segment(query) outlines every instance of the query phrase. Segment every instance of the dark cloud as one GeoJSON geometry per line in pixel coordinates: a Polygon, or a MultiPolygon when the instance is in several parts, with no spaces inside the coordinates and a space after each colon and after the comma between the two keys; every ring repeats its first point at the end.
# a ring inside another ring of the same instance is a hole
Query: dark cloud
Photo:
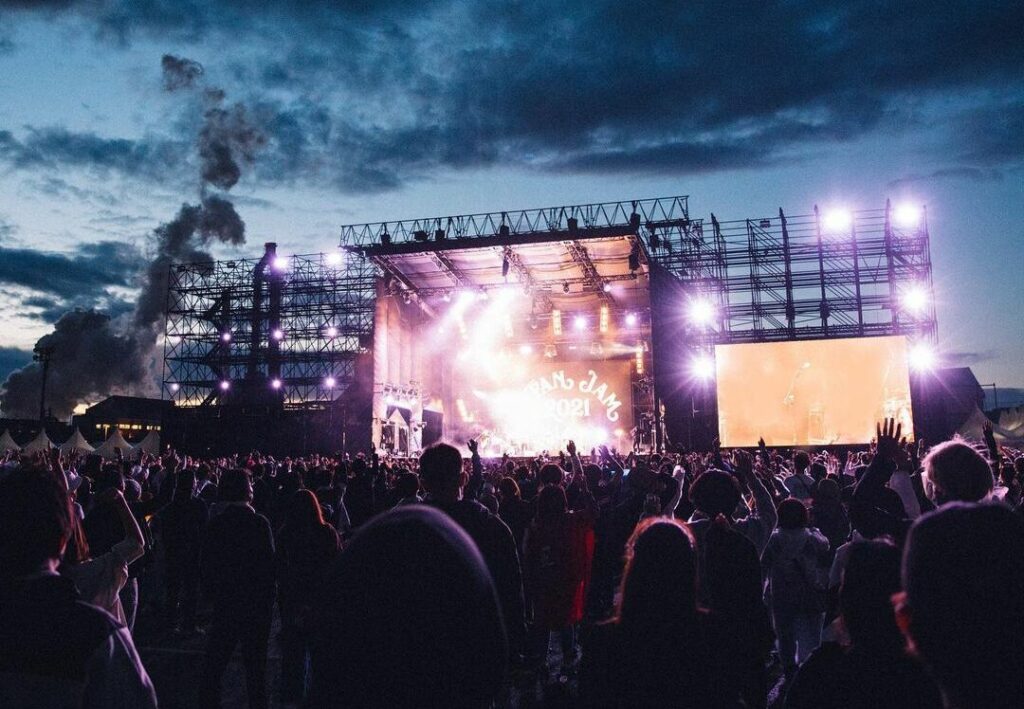
{"type": "Polygon", "coordinates": [[[32,361],[32,353],[26,350],[10,347],[0,347],[0,379],[5,379],[11,372],[24,366],[32,361]]]}
{"type": "Polygon", "coordinates": [[[189,88],[196,84],[204,72],[202,65],[195,61],[169,54],[165,54],[162,58],[161,63],[163,74],[163,82],[165,90],[174,91],[185,88],[189,88]]]}
{"type": "Polygon", "coordinates": [[[987,106],[967,114],[958,122],[954,135],[962,147],[960,156],[963,161],[983,165],[1003,165],[1019,162],[1024,156],[1024,96],[1020,100],[987,106]]]}
{"type": "Polygon", "coordinates": [[[139,250],[129,244],[111,241],[81,244],[73,255],[39,251],[33,249],[0,247],[0,282],[29,288],[66,300],[85,297],[95,299],[102,297],[108,288],[116,286],[127,287],[134,285],[133,280],[144,260],[139,250]]]}
{"type": "Polygon", "coordinates": [[[982,351],[957,351],[944,353],[943,359],[947,361],[950,366],[973,366],[983,362],[990,361],[998,357],[998,353],[993,350],[986,350],[982,351]]]}
{"type": "Polygon", "coordinates": [[[989,182],[1002,180],[1004,176],[1000,170],[990,168],[968,167],[952,167],[939,169],[924,173],[912,173],[888,183],[889,189],[916,183],[949,180],[966,180],[974,182],[989,182]]]}

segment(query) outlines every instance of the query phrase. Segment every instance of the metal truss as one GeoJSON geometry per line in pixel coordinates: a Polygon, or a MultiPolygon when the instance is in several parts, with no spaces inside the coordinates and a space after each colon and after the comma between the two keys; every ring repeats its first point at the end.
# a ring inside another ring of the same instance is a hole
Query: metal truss
{"type": "Polygon", "coordinates": [[[325,254],[289,257],[285,269],[274,268],[262,260],[247,259],[200,264],[172,264],[169,275],[168,312],[164,342],[163,395],[182,407],[229,403],[248,396],[248,401],[276,402],[287,408],[321,408],[341,395],[355,379],[356,358],[371,346],[376,293],[376,272],[370,261],[351,253],[343,265],[332,265],[325,254]]]}
{"type": "Polygon", "coordinates": [[[935,340],[937,328],[932,289],[932,270],[926,215],[923,209],[915,226],[895,227],[890,204],[886,208],[853,212],[842,228],[830,228],[817,208],[810,214],[789,217],[780,209],[776,217],[720,222],[712,214],[710,238],[706,238],[704,225],[697,221],[666,230],[655,225],[658,245],[650,251],[653,260],[675,274],[691,297],[709,298],[717,307],[715,322],[710,327],[692,328],[690,340],[700,346],[728,343],[906,334],[918,339],[935,340]],[[912,287],[927,292],[927,305],[915,313],[904,308],[902,294],[912,287]]]}

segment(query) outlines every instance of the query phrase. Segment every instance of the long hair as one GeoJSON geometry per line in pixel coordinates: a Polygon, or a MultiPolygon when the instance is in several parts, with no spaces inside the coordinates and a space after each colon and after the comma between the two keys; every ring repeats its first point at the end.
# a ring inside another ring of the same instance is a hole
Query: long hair
{"type": "Polygon", "coordinates": [[[621,586],[621,598],[615,620],[625,626],[640,630],[671,629],[675,630],[694,626],[699,609],[697,602],[697,555],[695,539],[688,526],[671,518],[653,517],[640,521],[627,545],[625,568],[621,586]]]}
{"type": "Polygon", "coordinates": [[[294,531],[301,530],[317,529],[325,524],[320,505],[315,495],[309,489],[299,489],[293,493],[289,502],[284,526],[294,531]]]}

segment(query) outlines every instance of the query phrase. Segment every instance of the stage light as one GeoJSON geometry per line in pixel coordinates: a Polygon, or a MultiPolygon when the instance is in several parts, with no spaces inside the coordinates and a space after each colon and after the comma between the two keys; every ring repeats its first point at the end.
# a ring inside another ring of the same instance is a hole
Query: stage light
{"type": "Polygon", "coordinates": [[[333,338],[337,337],[338,333],[337,327],[333,326],[329,326],[326,330],[326,334],[328,338],[333,338]]]}
{"type": "Polygon", "coordinates": [[[281,388],[282,384],[281,380],[277,378],[271,380],[270,384],[272,389],[277,390],[281,388]]]}
{"type": "Polygon", "coordinates": [[[442,296],[442,300],[445,302],[450,302],[451,298],[450,293],[446,291],[447,292],[444,292],[442,296]]]}
{"type": "Polygon", "coordinates": [[[327,376],[324,381],[324,386],[329,389],[335,388],[336,384],[336,379],[332,376],[327,376]]]}
{"type": "Polygon", "coordinates": [[[852,215],[848,210],[840,208],[835,208],[825,213],[823,220],[823,226],[827,232],[840,232],[848,230],[852,223],[852,215]]]}
{"type": "Polygon", "coordinates": [[[273,266],[275,270],[282,271],[286,270],[288,266],[288,258],[281,256],[277,256],[273,261],[273,266]]]}
{"type": "Polygon", "coordinates": [[[688,313],[690,321],[696,325],[705,326],[711,324],[715,316],[715,305],[709,300],[704,298],[700,298],[691,301],[688,308],[688,313]]]}
{"type": "Polygon", "coordinates": [[[634,313],[627,313],[625,320],[627,326],[632,327],[636,326],[638,321],[638,316],[634,313]]]}
{"type": "Polygon", "coordinates": [[[922,285],[912,285],[904,291],[901,298],[903,307],[906,311],[913,313],[922,313],[927,307],[929,299],[927,291],[922,285]]]}
{"type": "Polygon", "coordinates": [[[521,355],[527,356],[533,354],[533,347],[528,344],[523,344],[519,346],[519,351],[521,355]]]}
{"type": "Polygon", "coordinates": [[[935,352],[929,344],[925,343],[918,343],[911,348],[908,352],[908,364],[910,368],[919,371],[925,371],[933,369],[936,365],[937,361],[937,357],[935,352]]]}
{"type": "Polygon", "coordinates": [[[609,328],[610,320],[609,306],[605,305],[602,305],[599,312],[599,331],[606,334],[609,328]]]}
{"type": "Polygon", "coordinates": [[[636,374],[641,375],[644,373],[644,350],[642,345],[637,345],[634,351],[636,374]]]}
{"type": "Polygon", "coordinates": [[[333,251],[335,252],[328,253],[326,257],[326,261],[328,265],[336,267],[342,265],[344,259],[343,255],[341,251],[333,251]]]}
{"type": "Polygon", "coordinates": [[[921,215],[920,209],[908,203],[897,206],[893,213],[893,219],[897,226],[904,228],[912,228],[918,225],[921,215]]]}
{"type": "Polygon", "coordinates": [[[574,326],[576,330],[584,330],[587,326],[587,321],[584,315],[577,315],[574,319],[574,326]]]}
{"type": "Polygon", "coordinates": [[[552,331],[555,336],[560,336],[562,333],[562,322],[561,311],[557,309],[553,309],[551,313],[552,331]]]}
{"type": "Polygon", "coordinates": [[[482,288],[481,289],[479,293],[479,299],[484,300],[489,300],[490,296],[487,290],[486,290],[482,288]]]}
{"type": "Polygon", "coordinates": [[[610,293],[612,289],[612,287],[611,283],[607,282],[605,282],[603,286],[603,291],[606,293],[610,293]]]}
{"type": "Polygon", "coordinates": [[[278,341],[284,339],[284,334],[283,330],[279,329],[275,329],[272,333],[272,338],[278,341]]]}
{"type": "Polygon", "coordinates": [[[223,391],[227,391],[230,387],[230,382],[227,380],[222,380],[219,385],[221,390],[223,391]]]}
{"type": "Polygon", "coordinates": [[[175,383],[170,383],[169,388],[171,392],[177,392],[180,388],[179,384],[175,382],[175,383]]]}
{"type": "Polygon", "coordinates": [[[459,304],[464,306],[469,304],[473,302],[476,298],[476,292],[469,290],[463,290],[459,292],[458,299],[459,304]]]}
{"type": "Polygon", "coordinates": [[[708,380],[714,377],[715,373],[715,364],[712,358],[707,355],[697,355],[691,361],[690,368],[691,372],[696,379],[708,380]]]}
{"type": "Polygon", "coordinates": [[[230,342],[232,338],[231,332],[223,332],[221,335],[221,340],[225,342],[230,342]]]}

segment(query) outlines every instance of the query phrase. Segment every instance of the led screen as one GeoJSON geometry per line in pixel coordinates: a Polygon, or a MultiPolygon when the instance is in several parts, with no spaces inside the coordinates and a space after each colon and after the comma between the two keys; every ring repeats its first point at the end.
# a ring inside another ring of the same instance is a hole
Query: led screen
{"type": "Polygon", "coordinates": [[[875,423],[885,417],[897,417],[909,438],[913,435],[906,339],[900,336],[716,346],[715,350],[719,427],[722,446],[756,446],[761,436],[769,446],[795,446],[868,443],[875,435],[875,423]]]}

